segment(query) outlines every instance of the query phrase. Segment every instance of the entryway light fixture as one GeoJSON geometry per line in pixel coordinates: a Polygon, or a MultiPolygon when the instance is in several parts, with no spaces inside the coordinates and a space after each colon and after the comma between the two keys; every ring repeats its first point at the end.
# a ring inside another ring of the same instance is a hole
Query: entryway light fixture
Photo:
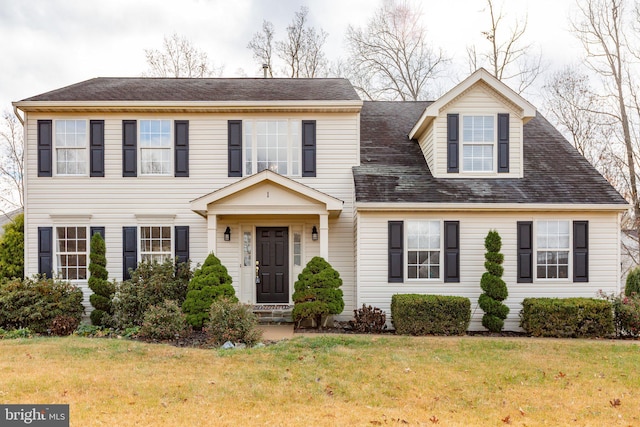
{"type": "Polygon", "coordinates": [[[231,235],[231,230],[229,226],[227,226],[225,231],[224,234],[224,241],[230,241],[231,235]]]}
{"type": "Polygon", "coordinates": [[[313,226],[311,236],[312,234],[312,239],[313,241],[317,241],[318,239],[318,232],[316,226],[313,226]]]}

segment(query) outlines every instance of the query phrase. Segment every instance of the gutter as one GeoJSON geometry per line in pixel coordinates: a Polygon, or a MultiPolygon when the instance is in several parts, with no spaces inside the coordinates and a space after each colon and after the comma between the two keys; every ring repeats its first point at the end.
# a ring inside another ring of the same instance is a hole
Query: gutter
{"type": "Polygon", "coordinates": [[[15,115],[23,127],[24,127],[25,121],[24,123],[24,118],[20,116],[20,115],[18,112],[18,107],[14,102],[13,106],[13,110],[15,115]]]}

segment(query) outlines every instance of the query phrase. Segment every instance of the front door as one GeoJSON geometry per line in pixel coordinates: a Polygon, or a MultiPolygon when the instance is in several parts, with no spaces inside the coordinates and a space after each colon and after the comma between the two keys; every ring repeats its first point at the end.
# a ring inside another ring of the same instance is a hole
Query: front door
{"type": "Polygon", "coordinates": [[[257,274],[256,284],[257,290],[257,303],[289,303],[289,298],[288,231],[288,227],[259,227],[255,230],[257,235],[256,242],[256,252],[257,274]]]}

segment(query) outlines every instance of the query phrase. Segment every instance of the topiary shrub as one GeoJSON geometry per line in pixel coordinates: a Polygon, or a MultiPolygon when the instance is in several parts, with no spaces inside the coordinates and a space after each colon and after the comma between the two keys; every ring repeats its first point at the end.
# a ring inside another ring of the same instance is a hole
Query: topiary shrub
{"type": "Polygon", "coordinates": [[[321,327],[321,322],[322,316],[341,313],[344,308],[343,291],[339,289],[342,284],[342,280],[338,272],[325,260],[322,257],[316,256],[309,261],[303,270],[299,275],[297,280],[294,285],[293,301],[295,305],[292,311],[292,316],[293,320],[299,323],[305,319],[312,319],[317,327],[321,327]]]}
{"type": "Polygon", "coordinates": [[[392,322],[397,334],[420,335],[463,335],[468,328],[471,316],[471,304],[468,298],[453,296],[410,294],[396,294],[392,296],[391,307],[392,322]]]}
{"type": "Polygon", "coordinates": [[[251,306],[240,303],[233,299],[226,297],[222,297],[212,302],[209,313],[209,319],[207,323],[207,332],[214,344],[218,346],[230,340],[233,344],[241,342],[249,346],[257,344],[262,338],[262,330],[258,328],[258,318],[256,314],[252,312],[251,306]]]}
{"type": "Polygon", "coordinates": [[[162,340],[171,339],[178,337],[185,331],[186,325],[186,318],[179,305],[174,300],[165,300],[159,305],[151,305],[144,314],[142,325],[139,332],[140,336],[149,338],[162,340]]]}
{"type": "Polygon", "coordinates": [[[197,329],[201,329],[209,319],[209,311],[214,300],[223,297],[227,297],[234,301],[237,301],[234,288],[232,286],[232,279],[227,270],[212,252],[206,259],[203,265],[193,273],[193,277],[189,283],[187,295],[182,307],[183,311],[186,315],[187,323],[197,329]]]}
{"type": "Polygon", "coordinates": [[[108,282],[108,276],[106,254],[106,248],[104,240],[99,233],[95,233],[91,238],[90,251],[90,263],[88,267],[90,274],[88,281],[88,286],[94,292],[90,297],[90,302],[94,308],[90,316],[93,325],[103,326],[103,318],[105,314],[109,315],[113,315],[112,299],[115,292],[115,282],[108,282]]]}
{"type": "Polygon", "coordinates": [[[0,240],[0,278],[18,278],[22,279],[24,276],[24,215],[20,214],[14,217],[12,221],[4,225],[4,233],[0,240]]]}
{"type": "Polygon", "coordinates": [[[497,231],[491,229],[485,239],[485,268],[487,271],[482,275],[480,284],[484,293],[481,294],[478,301],[480,307],[485,313],[482,319],[482,325],[492,332],[500,332],[504,326],[504,320],[508,317],[509,309],[506,305],[502,303],[508,296],[508,291],[505,282],[501,279],[504,271],[502,264],[504,260],[504,256],[500,252],[502,243],[501,238],[497,231]]]}
{"type": "Polygon", "coordinates": [[[381,309],[363,304],[362,308],[354,310],[354,320],[348,322],[354,331],[362,333],[379,333],[387,328],[386,321],[386,313],[381,309]]]}
{"type": "Polygon", "coordinates": [[[627,277],[625,285],[625,290],[624,292],[626,296],[630,297],[634,293],[640,296],[640,267],[636,267],[630,271],[627,277]]]}

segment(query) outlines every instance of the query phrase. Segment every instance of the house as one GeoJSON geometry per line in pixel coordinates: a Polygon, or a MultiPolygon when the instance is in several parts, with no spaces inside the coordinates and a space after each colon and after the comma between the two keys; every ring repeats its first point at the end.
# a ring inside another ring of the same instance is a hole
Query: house
{"type": "Polygon", "coordinates": [[[122,281],[140,260],[188,259],[200,264],[213,251],[228,269],[239,300],[254,304],[290,304],[296,277],[314,255],[325,257],[342,275],[345,306],[342,318],[351,318],[354,309],[368,303],[389,312],[393,293],[425,293],[466,296],[472,300],[472,329],[482,329],[477,301],[484,264],[484,238],[492,228],[502,235],[506,284],[509,288],[507,329],[518,329],[520,302],[530,296],[594,296],[598,290],[619,291],[619,216],[629,205],[532,105],[481,68],[434,102],[363,102],[346,79],[199,79],[95,78],[13,103],[25,126],[25,246],[26,274],[57,274],[86,288],[89,238],[93,232],[105,236],[109,276],[122,281]]]}

